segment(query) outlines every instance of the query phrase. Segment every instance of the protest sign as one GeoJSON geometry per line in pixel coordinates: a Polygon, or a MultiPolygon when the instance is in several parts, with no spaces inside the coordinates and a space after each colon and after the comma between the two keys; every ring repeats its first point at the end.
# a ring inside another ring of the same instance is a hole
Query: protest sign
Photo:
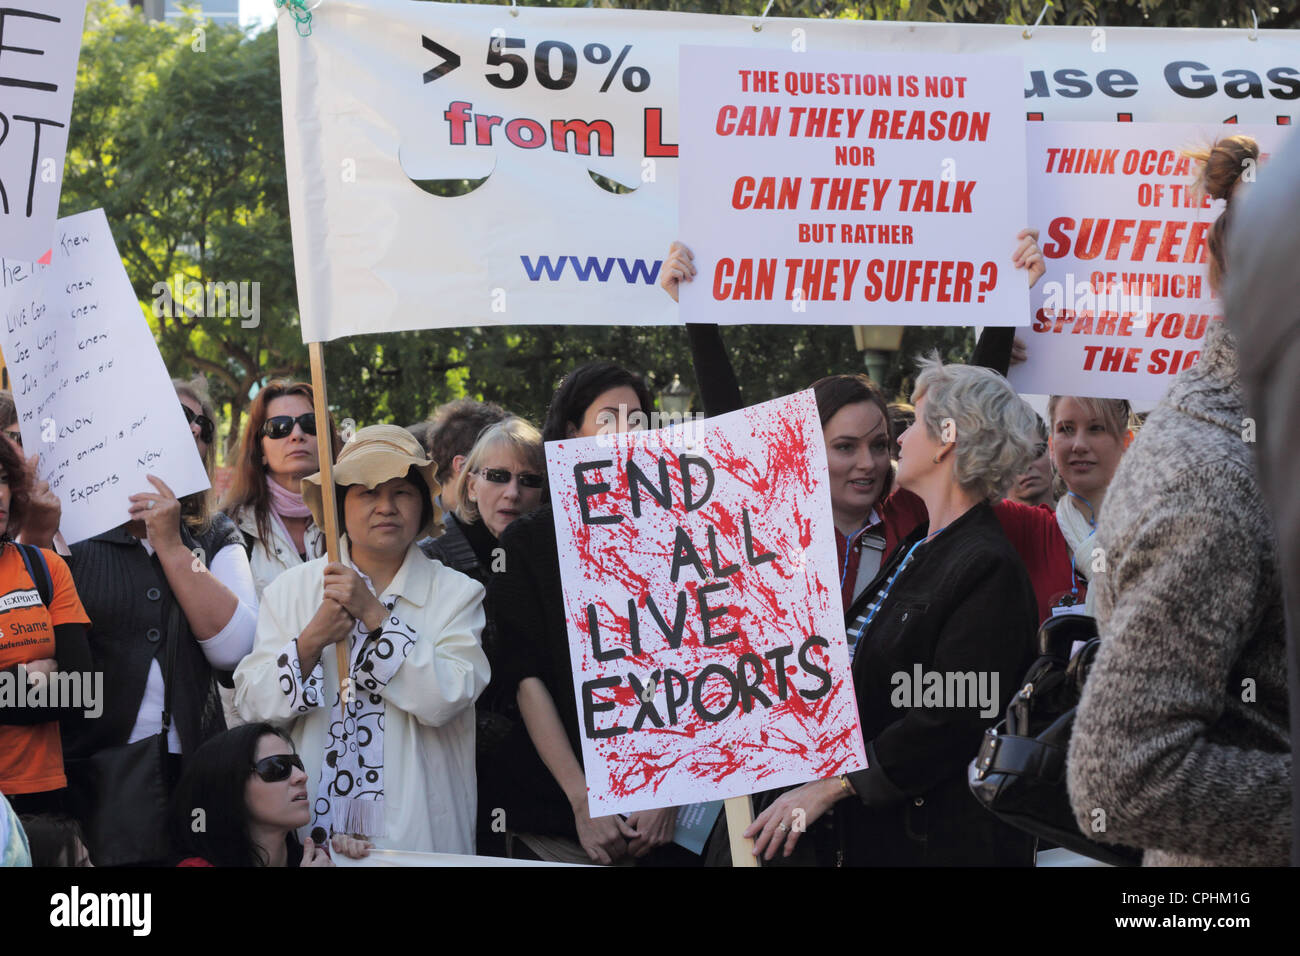
{"type": "MultiPolygon", "coordinates": [[[[1047,272],[1031,292],[1032,326],[1018,333],[1027,341],[1028,362],[1012,367],[1009,378],[1018,391],[1151,401],[1161,398],[1175,374],[1195,364],[1208,323],[1222,320],[1222,304],[1209,288],[1205,236],[1225,204],[1194,193],[1195,164],[1181,154],[1186,149],[1207,147],[1221,136],[1243,134],[1255,137],[1266,155],[1280,144],[1286,131],[1278,126],[1133,123],[1029,123],[1028,128],[1030,216],[1040,235],[1047,272]]],[[[1242,172],[1242,188],[1248,188],[1257,171],[1253,164],[1242,172]]]]}
{"type": "Polygon", "coordinates": [[[0,9],[0,145],[0,256],[18,260],[37,261],[49,251],[57,217],[86,0],[23,0],[0,9]]]}
{"type": "Polygon", "coordinates": [[[680,55],[682,165],[679,208],[681,234],[693,250],[699,279],[681,288],[682,319],[687,322],[791,322],[948,325],[1017,325],[1027,302],[1027,280],[1011,264],[1017,233],[1026,227],[1023,115],[1020,62],[1010,57],[836,53],[811,58],[801,53],[684,46],[680,55]]]}
{"type": "Polygon", "coordinates": [[[824,443],[811,390],[724,415],[662,429],[557,441],[546,446],[589,800],[593,816],[726,798],[852,771],[866,766],[840,605],[824,443]]]}
{"type": "MultiPolygon", "coordinates": [[[[299,37],[285,13],[279,32],[287,175],[304,342],[379,331],[491,324],[661,324],[679,321],[677,306],[656,286],[662,259],[673,239],[692,240],[678,228],[678,51],[681,46],[727,46],[756,51],[803,51],[807,71],[826,72],[822,59],[853,51],[866,60],[879,54],[990,54],[1021,58],[1022,115],[1034,120],[1289,123],[1300,84],[1300,34],[1286,30],[1197,30],[1039,26],[1027,41],[1020,26],[767,18],[756,33],[753,18],[644,11],[371,0],[322,4],[313,10],[311,36],[299,37]]],[[[1004,237],[988,236],[989,259],[1005,264],[1004,237]]]]}
{"type": "Polygon", "coordinates": [[[0,259],[1,348],[8,366],[26,454],[40,453],[38,475],[47,481],[62,503],[61,532],[70,545],[127,521],[130,494],[157,491],[145,476],[159,476],[178,497],[209,487],[194,440],[153,337],[123,267],[103,211],[98,209],[58,220],[49,266],[0,259]]]}

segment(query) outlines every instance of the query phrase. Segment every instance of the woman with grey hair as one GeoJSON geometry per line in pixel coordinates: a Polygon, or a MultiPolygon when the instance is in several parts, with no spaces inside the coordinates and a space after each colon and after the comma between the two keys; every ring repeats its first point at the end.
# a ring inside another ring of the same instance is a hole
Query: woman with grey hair
{"type": "Polygon", "coordinates": [[[1002,711],[1031,661],[1037,604],[1024,565],[1002,532],[991,505],[1031,459],[1035,424],[1029,409],[1001,376],[988,369],[943,364],[933,358],[922,361],[913,397],[917,421],[901,435],[897,482],[923,499],[931,520],[902,541],[849,611],[853,674],[868,762],[866,769],[805,785],[782,796],[756,819],[745,835],[755,838],[755,853],[791,855],[802,832],[835,804],[845,800],[840,860],[852,865],[1033,865],[1035,839],[1002,823],[971,798],[965,772],[986,728],[1002,711]]]}

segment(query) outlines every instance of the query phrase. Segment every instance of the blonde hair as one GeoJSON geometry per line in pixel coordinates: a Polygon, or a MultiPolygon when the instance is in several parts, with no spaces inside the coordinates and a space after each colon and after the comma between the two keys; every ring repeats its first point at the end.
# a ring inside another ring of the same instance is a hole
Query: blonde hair
{"type": "Polygon", "coordinates": [[[458,503],[455,513],[458,518],[468,524],[479,520],[480,515],[476,503],[468,499],[468,484],[472,476],[481,469],[483,462],[491,452],[506,447],[529,467],[544,475],[546,468],[541,435],[535,427],[525,420],[516,416],[511,416],[486,428],[481,432],[470,451],[454,485],[458,503]]]}
{"type": "Polygon", "coordinates": [[[991,500],[1001,496],[1033,459],[1036,429],[1034,412],[1015,392],[1003,377],[988,368],[959,365],[945,365],[934,352],[918,361],[920,370],[911,400],[914,406],[925,396],[926,406],[922,420],[930,436],[937,441],[945,440],[945,433],[951,430],[956,442],[954,454],[954,478],[962,489],[979,500],[991,500]]]}
{"type": "Polygon", "coordinates": [[[1226,239],[1231,220],[1233,193],[1248,165],[1258,163],[1260,151],[1257,141],[1249,136],[1238,134],[1219,139],[1213,146],[1183,151],[1183,155],[1197,163],[1199,168],[1193,189],[1213,199],[1224,199],[1226,204],[1222,213],[1211,225],[1206,235],[1206,244],[1209,256],[1208,277],[1212,289],[1217,292],[1221,289],[1223,277],[1227,270],[1226,239]]]}
{"type": "Polygon", "coordinates": [[[1056,411],[1060,401],[1068,397],[1078,403],[1090,417],[1100,420],[1105,427],[1106,431],[1123,444],[1127,433],[1136,427],[1130,403],[1126,400],[1118,399],[1107,399],[1073,396],[1051,395],[1048,402],[1049,430],[1054,433],[1056,421],[1056,411]]]}

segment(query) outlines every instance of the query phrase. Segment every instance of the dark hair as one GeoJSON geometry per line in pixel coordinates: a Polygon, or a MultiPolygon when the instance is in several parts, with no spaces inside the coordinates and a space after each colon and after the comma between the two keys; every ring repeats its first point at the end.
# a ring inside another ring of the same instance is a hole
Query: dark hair
{"type": "Polygon", "coordinates": [[[478,401],[466,398],[453,401],[439,407],[430,420],[431,425],[426,446],[429,456],[436,466],[436,476],[440,483],[446,484],[452,474],[452,464],[455,457],[468,455],[479,435],[483,430],[505,419],[508,413],[496,403],[478,401]]]}
{"type": "MultiPolygon", "coordinates": [[[[413,465],[403,477],[419,489],[421,496],[421,514],[418,528],[422,530],[427,526],[433,515],[434,506],[432,493],[420,472],[413,465]]],[[[350,485],[336,485],[336,491],[335,495],[338,524],[340,534],[346,533],[347,529],[345,517],[345,501],[350,485]]]]}
{"type": "Polygon", "coordinates": [[[1257,164],[1260,152],[1258,142],[1249,136],[1239,134],[1219,139],[1212,147],[1185,151],[1184,155],[1196,162],[1200,167],[1195,185],[1200,191],[1212,199],[1225,199],[1225,208],[1206,233],[1206,243],[1209,256],[1208,270],[1210,286],[1216,293],[1220,290],[1227,267],[1226,254],[1226,240],[1231,221],[1233,192],[1248,164],[1257,164]]]}
{"type": "Polygon", "coordinates": [[[260,740],[267,735],[277,736],[293,747],[287,734],[268,723],[260,722],[241,725],[210,738],[189,757],[171,800],[169,815],[170,835],[178,858],[199,857],[217,867],[243,867],[266,866],[270,862],[252,840],[245,790],[260,740]]]}
{"type": "Polygon", "coordinates": [[[431,456],[430,447],[430,440],[432,432],[433,424],[432,420],[427,420],[407,426],[404,428],[419,442],[426,456],[431,456]]]}
{"type": "MultiPolygon", "coordinates": [[[[860,403],[870,403],[878,408],[885,424],[886,435],[892,450],[894,438],[889,405],[880,389],[865,375],[859,373],[827,376],[813,383],[812,388],[815,394],[820,421],[823,429],[835,414],[847,406],[860,403]]],[[[892,489],[893,473],[892,467],[885,479],[879,500],[883,501],[892,489]]]]}
{"type": "Polygon", "coordinates": [[[6,389],[0,389],[0,430],[6,429],[18,421],[16,407],[10,390],[6,389]]]}
{"type": "Polygon", "coordinates": [[[25,461],[21,452],[6,440],[0,437],[0,468],[6,477],[10,493],[9,515],[7,523],[0,537],[0,541],[7,541],[16,537],[26,516],[31,488],[25,461]]]}
{"type": "Polygon", "coordinates": [[[636,393],[643,412],[648,414],[654,409],[647,385],[641,377],[614,363],[599,361],[585,364],[571,371],[562,381],[557,389],[548,409],[542,431],[543,443],[568,438],[568,425],[580,429],[587,410],[600,395],[614,388],[629,387],[636,393]]]}
{"type": "MultiPolygon", "coordinates": [[[[250,406],[233,468],[230,485],[220,507],[232,518],[240,508],[251,508],[259,540],[266,543],[271,536],[270,494],[262,449],[262,429],[268,417],[267,408],[274,399],[289,395],[301,395],[314,407],[314,391],[309,383],[278,380],[269,383],[260,390],[250,406]]],[[[341,439],[331,414],[328,426],[331,437],[332,452],[335,460],[342,446],[341,439]]],[[[321,426],[317,423],[318,450],[321,426]]]]}
{"type": "MultiPolygon", "coordinates": [[[[171,379],[178,397],[187,397],[199,404],[202,412],[214,425],[214,435],[202,460],[206,475],[211,479],[215,465],[217,436],[215,431],[217,420],[214,406],[210,397],[206,380],[202,375],[191,380],[171,379]]],[[[210,527],[212,507],[211,488],[187,495],[180,499],[182,519],[193,533],[202,533],[210,527]]]]}
{"type": "Polygon", "coordinates": [[[20,821],[28,839],[33,867],[75,867],[78,862],[78,842],[85,845],[81,827],[75,819],[66,816],[53,814],[21,815],[20,821]]]}

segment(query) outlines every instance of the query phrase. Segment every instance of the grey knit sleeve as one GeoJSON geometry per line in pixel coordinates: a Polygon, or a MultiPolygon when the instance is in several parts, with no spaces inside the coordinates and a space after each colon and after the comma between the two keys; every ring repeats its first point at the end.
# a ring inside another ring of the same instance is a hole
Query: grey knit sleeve
{"type": "MultiPolygon", "coordinates": [[[[1258,647],[1270,542],[1252,474],[1234,464],[1222,462],[1212,474],[1205,466],[1113,501],[1117,514],[1104,514],[1099,542],[1108,567],[1094,578],[1102,645],[1079,706],[1068,758],[1068,785],[1075,816],[1083,831],[1099,839],[1221,864],[1286,864],[1290,842],[1290,754],[1282,748],[1261,749],[1264,736],[1251,730],[1267,721],[1262,704],[1244,703],[1243,680],[1277,676],[1250,672],[1261,665],[1258,647]]],[[[1280,654],[1267,657],[1270,670],[1283,662],[1280,654]]]]}

